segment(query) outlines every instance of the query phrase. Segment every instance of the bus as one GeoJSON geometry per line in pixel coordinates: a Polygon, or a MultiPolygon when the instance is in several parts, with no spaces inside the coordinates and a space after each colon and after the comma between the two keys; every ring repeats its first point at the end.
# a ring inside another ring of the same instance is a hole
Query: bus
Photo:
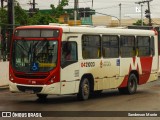
{"type": "Polygon", "coordinates": [[[11,92],[20,92],[33,93],[40,99],[46,99],[48,95],[54,94],[55,95],[59,95],[76,94],[79,100],[87,100],[92,95],[100,93],[104,90],[115,88],[119,90],[120,93],[129,94],[134,94],[137,90],[137,86],[153,81],[157,80],[158,76],[158,45],[157,34],[155,31],[145,30],[137,30],[93,27],[69,26],[35,25],[33,26],[20,26],[15,29],[11,45],[9,69],[9,80],[10,78],[9,87],[11,92]]]}

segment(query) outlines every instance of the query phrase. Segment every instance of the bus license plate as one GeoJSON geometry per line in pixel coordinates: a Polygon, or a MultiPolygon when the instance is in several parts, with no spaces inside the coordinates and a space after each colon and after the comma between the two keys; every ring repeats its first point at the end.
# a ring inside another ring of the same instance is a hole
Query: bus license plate
{"type": "Polygon", "coordinates": [[[32,90],[27,90],[26,88],[25,93],[32,94],[35,92],[32,90]]]}

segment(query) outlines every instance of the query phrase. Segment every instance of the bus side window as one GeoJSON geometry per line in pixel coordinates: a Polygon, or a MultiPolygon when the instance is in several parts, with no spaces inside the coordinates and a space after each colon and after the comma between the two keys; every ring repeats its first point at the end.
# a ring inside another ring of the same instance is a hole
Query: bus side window
{"type": "Polygon", "coordinates": [[[98,35],[83,35],[82,38],[82,55],[83,59],[99,59],[101,56],[101,37],[98,35]]]}
{"type": "Polygon", "coordinates": [[[120,45],[121,53],[121,57],[127,58],[128,57],[134,57],[136,55],[135,42],[135,37],[133,36],[127,36],[121,35],[120,40],[121,38],[120,45]]]}
{"type": "Polygon", "coordinates": [[[102,43],[103,57],[106,58],[115,58],[119,57],[119,37],[116,35],[103,35],[102,37],[102,41],[103,45],[102,43]]]}
{"type": "Polygon", "coordinates": [[[152,55],[151,54],[151,47],[150,43],[151,45],[150,41],[150,37],[148,36],[137,36],[137,43],[138,53],[138,57],[143,57],[152,55]]]}

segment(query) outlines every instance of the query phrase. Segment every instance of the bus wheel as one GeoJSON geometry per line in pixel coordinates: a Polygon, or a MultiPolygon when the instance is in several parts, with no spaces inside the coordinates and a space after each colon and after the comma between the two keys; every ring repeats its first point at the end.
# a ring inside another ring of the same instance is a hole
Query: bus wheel
{"type": "Polygon", "coordinates": [[[127,88],[127,92],[128,94],[132,94],[136,93],[137,89],[137,78],[135,74],[131,74],[129,77],[127,88]]]}
{"type": "Polygon", "coordinates": [[[41,100],[45,100],[46,99],[48,95],[46,94],[37,94],[37,97],[41,100]]]}
{"type": "Polygon", "coordinates": [[[132,94],[136,93],[137,89],[137,78],[135,74],[131,74],[129,77],[127,85],[127,87],[122,88],[118,88],[120,93],[125,94],[132,94]]]}
{"type": "Polygon", "coordinates": [[[87,100],[89,98],[90,92],[90,84],[88,78],[84,78],[84,80],[83,78],[80,84],[79,91],[78,95],[77,93],[77,98],[80,100],[87,100]]]}

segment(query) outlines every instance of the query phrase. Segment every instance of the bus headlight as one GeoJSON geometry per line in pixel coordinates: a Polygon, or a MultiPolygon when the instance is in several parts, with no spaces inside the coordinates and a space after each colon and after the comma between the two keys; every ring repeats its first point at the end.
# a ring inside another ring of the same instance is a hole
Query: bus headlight
{"type": "Polygon", "coordinates": [[[12,81],[15,79],[12,77],[9,79],[12,81]]]}
{"type": "Polygon", "coordinates": [[[54,76],[50,79],[50,83],[54,83],[54,82],[56,78],[56,76],[54,76]]]}
{"type": "Polygon", "coordinates": [[[10,81],[13,81],[14,79],[10,73],[9,78],[10,76],[10,81]]]}

